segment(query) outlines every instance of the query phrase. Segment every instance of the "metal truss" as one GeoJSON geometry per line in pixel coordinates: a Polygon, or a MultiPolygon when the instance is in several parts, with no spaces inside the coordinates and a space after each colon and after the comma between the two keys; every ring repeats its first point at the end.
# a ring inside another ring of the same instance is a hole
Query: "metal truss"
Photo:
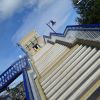
{"type": "Polygon", "coordinates": [[[28,59],[25,55],[24,57],[20,59],[15,62],[4,72],[0,75],[0,92],[1,92],[6,89],[8,85],[12,83],[23,71],[24,68],[29,68],[29,64],[28,59]]]}

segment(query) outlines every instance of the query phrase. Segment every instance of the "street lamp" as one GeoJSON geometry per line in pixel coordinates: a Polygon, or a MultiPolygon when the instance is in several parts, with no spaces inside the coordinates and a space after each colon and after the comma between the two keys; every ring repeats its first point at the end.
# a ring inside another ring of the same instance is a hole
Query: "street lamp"
{"type": "Polygon", "coordinates": [[[46,24],[54,33],[56,33],[54,29],[50,26],[50,22],[51,23],[53,27],[56,23],[55,21],[51,20],[46,24]]]}

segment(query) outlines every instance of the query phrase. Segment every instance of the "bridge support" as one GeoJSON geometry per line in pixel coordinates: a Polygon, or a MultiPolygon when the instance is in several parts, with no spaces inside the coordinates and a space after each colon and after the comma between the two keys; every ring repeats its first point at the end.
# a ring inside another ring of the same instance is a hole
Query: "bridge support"
{"type": "Polygon", "coordinates": [[[25,69],[23,69],[23,78],[24,84],[26,95],[26,99],[29,100],[34,100],[34,98],[31,87],[28,76],[27,70],[25,69]]]}

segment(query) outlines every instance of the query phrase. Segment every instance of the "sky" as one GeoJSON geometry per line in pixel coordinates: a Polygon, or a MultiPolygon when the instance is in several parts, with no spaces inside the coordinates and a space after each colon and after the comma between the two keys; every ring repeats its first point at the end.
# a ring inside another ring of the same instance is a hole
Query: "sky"
{"type": "Polygon", "coordinates": [[[51,20],[52,20],[56,21],[56,25],[52,28],[58,33],[63,33],[64,30],[67,25],[74,25],[78,23],[75,20],[77,15],[74,8],[73,7],[71,0],[0,0],[0,74],[8,68],[11,64],[12,63],[18,59],[19,59],[19,55],[23,55],[24,53],[17,47],[16,42],[17,44],[19,40],[28,33],[34,31],[34,30],[38,32],[40,36],[41,35],[50,35],[48,34],[52,31],[45,25],[51,20]]]}

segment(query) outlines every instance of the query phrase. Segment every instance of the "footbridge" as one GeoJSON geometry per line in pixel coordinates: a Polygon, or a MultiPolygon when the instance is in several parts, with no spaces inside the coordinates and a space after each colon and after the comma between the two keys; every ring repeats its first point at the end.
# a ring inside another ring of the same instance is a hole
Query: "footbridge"
{"type": "Polygon", "coordinates": [[[24,57],[16,61],[7,69],[5,69],[7,70],[3,72],[0,76],[0,92],[1,92],[6,89],[7,89],[8,85],[12,83],[21,73],[22,75],[23,69],[28,69],[29,68],[29,64],[28,59],[25,55],[24,57]]]}
{"type": "Polygon", "coordinates": [[[6,89],[8,85],[14,81],[20,74],[23,74],[24,83],[26,95],[27,100],[87,100],[85,99],[91,100],[91,96],[92,98],[96,93],[95,100],[98,99],[99,100],[100,98],[98,93],[94,92],[99,89],[100,91],[100,24],[93,24],[91,25],[79,25],[67,26],[64,32],[65,33],[52,33],[51,32],[49,36],[42,36],[44,37],[45,45],[41,49],[37,51],[37,53],[30,57],[30,54],[28,57],[26,56],[20,59],[11,65],[5,72],[0,75],[0,92],[1,92],[6,89]],[[30,63],[28,59],[31,59],[31,63],[30,63]]]}

